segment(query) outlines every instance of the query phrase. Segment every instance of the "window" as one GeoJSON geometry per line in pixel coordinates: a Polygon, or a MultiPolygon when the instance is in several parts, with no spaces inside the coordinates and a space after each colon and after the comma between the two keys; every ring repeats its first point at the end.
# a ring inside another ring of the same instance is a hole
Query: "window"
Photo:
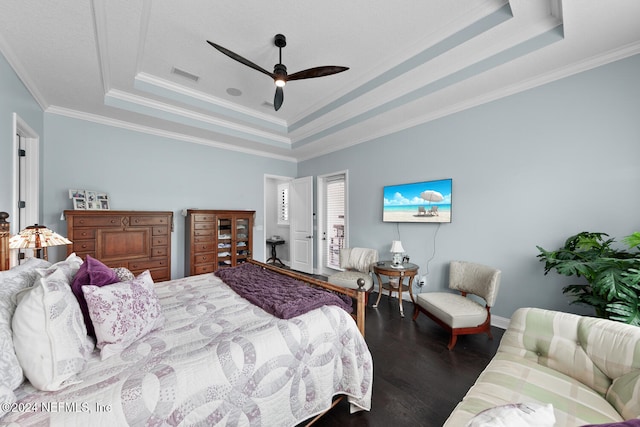
{"type": "Polygon", "coordinates": [[[277,192],[278,202],[277,200],[278,208],[278,219],[277,221],[278,225],[289,225],[289,183],[280,183],[277,187],[277,192]]]}

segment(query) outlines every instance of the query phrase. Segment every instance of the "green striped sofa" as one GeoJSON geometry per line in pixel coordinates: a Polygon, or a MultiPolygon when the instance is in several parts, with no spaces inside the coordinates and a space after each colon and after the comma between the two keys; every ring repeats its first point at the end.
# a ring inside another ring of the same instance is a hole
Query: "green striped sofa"
{"type": "Polygon", "coordinates": [[[552,403],[557,426],[576,426],[615,422],[640,417],[640,328],[608,320],[534,308],[521,308],[514,313],[509,326],[503,336],[496,354],[463,399],[452,412],[444,426],[462,427],[478,413],[487,409],[512,403],[552,403]]]}

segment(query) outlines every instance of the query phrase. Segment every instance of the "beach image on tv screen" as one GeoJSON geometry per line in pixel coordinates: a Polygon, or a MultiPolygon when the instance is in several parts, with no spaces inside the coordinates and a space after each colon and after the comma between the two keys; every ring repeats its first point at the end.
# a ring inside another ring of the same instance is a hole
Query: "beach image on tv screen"
{"type": "Polygon", "coordinates": [[[447,179],[420,182],[405,184],[384,186],[383,222],[421,222],[428,223],[451,222],[451,211],[452,179],[447,179]]]}

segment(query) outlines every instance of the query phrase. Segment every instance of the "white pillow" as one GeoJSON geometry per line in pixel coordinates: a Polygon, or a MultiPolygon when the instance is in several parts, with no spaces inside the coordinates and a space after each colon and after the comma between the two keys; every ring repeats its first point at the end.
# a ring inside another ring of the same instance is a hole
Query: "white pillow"
{"type": "Polygon", "coordinates": [[[15,352],[26,377],[36,389],[48,391],[55,391],[79,382],[76,376],[85,366],[85,359],[93,350],[93,343],[87,334],[79,305],[69,286],[68,272],[76,265],[63,264],[56,268],[45,272],[46,276],[39,279],[32,289],[25,290],[18,297],[18,304],[12,321],[15,352]]]}
{"type": "Polygon", "coordinates": [[[555,417],[552,404],[532,403],[518,403],[508,404],[491,408],[478,413],[475,417],[466,424],[466,427],[554,427],[555,423],[555,417]]]}
{"type": "Polygon", "coordinates": [[[83,262],[82,258],[78,257],[75,253],[71,253],[65,260],[56,263],[46,268],[38,268],[37,270],[42,277],[46,277],[56,271],[60,270],[61,273],[63,273],[67,283],[71,284],[75,275],[79,269],[83,262]]]}
{"type": "Polygon", "coordinates": [[[156,293],[150,272],[147,270],[131,281],[101,286],[87,285],[81,287],[89,310],[89,314],[95,330],[97,341],[97,346],[101,351],[102,360],[119,353],[135,341],[143,337],[153,330],[162,326],[164,322],[161,306],[156,293]]]}
{"type": "MultiPolygon", "coordinates": [[[[16,294],[23,289],[31,287],[40,276],[36,269],[49,267],[52,263],[38,258],[29,258],[23,263],[9,270],[0,272],[0,403],[12,403],[16,401],[13,392],[24,380],[23,372],[14,350],[11,325],[16,306],[16,294]]],[[[0,404],[0,417],[5,413],[0,404]]]]}

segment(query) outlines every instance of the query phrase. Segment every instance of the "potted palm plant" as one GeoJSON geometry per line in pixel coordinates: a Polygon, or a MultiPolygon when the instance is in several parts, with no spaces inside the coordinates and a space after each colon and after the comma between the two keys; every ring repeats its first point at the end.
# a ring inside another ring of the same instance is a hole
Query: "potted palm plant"
{"type": "Polygon", "coordinates": [[[548,251],[538,246],[540,261],[545,263],[545,275],[553,270],[562,275],[584,277],[586,283],[571,284],[563,288],[563,293],[573,297],[572,303],[585,304],[594,307],[597,316],[635,325],[640,326],[640,232],[636,232],[624,238],[628,249],[619,249],[615,247],[615,240],[604,233],[581,232],[567,239],[564,246],[554,251],[548,251]]]}

